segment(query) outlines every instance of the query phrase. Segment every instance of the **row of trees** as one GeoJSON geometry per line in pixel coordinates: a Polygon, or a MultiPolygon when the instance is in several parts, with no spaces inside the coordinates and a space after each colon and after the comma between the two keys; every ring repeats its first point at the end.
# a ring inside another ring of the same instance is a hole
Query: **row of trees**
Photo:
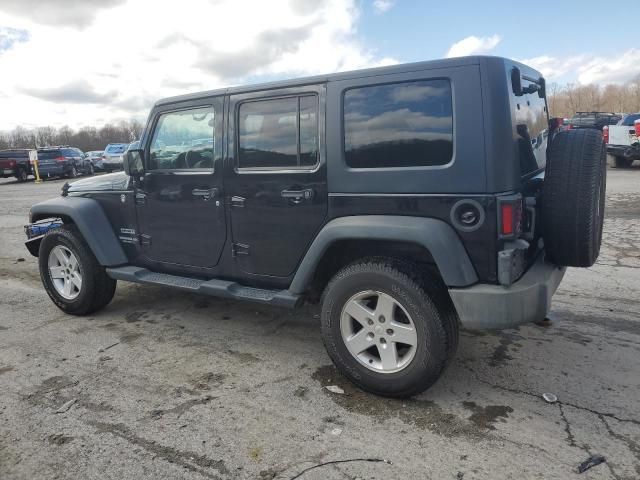
{"type": "Polygon", "coordinates": [[[129,143],[139,139],[142,133],[143,127],[138,120],[122,121],[116,124],[107,124],[100,128],[92,127],[85,127],[75,130],[67,126],[57,128],[49,126],[28,129],[19,126],[9,132],[0,133],[0,149],[15,148],[35,148],[52,145],[69,145],[79,148],[84,151],[103,150],[108,143],[129,143]]]}
{"type": "Polygon", "coordinates": [[[619,113],[635,113],[640,112],[640,76],[624,84],[611,84],[603,86],[595,85],[578,85],[574,84],[560,85],[556,83],[549,84],[547,88],[548,103],[551,116],[569,118],[577,111],[599,111],[619,113]]]}

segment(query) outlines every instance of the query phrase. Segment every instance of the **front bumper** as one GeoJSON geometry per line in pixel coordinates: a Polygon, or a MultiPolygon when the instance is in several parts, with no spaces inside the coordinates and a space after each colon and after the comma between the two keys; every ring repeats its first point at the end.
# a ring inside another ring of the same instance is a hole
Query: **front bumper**
{"type": "Polygon", "coordinates": [[[463,327],[471,329],[497,329],[512,328],[522,324],[544,319],[550,309],[552,296],[555,292],[565,273],[567,267],[559,267],[544,261],[544,255],[540,255],[532,267],[516,282],[509,286],[481,284],[466,288],[451,288],[449,292],[463,327]]]}

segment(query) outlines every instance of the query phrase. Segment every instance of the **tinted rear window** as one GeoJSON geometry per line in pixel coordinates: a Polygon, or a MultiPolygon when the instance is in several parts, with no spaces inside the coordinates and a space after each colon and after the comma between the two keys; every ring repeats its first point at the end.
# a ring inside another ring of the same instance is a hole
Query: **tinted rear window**
{"type": "Polygon", "coordinates": [[[28,152],[26,151],[0,151],[0,158],[28,158],[28,152]]]}
{"type": "Polygon", "coordinates": [[[116,154],[125,152],[125,151],[128,146],[128,144],[123,144],[121,145],[111,145],[107,146],[106,151],[108,153],[114,153],[116,154]]]}
{"type": "Polygon", "coordinates": [[[41,160],[53,159],[57,157],[61,156],[61,154],[60,150],[46,150],[44,151],[38,151],[38,159],[41,160]]]}
{"type": "MultiPolygon", "coordinates": [[[[546,149],[548,138],[548,117],[546,103],[546,98],[541,98],[538,92],[514,96],[516,105],[515,116],[520,168],[521,175],[526,176],[545,167],[546,163],[546,149]]],[[[523,86],[527,88],[531,82],[523,81],[523,86]]]]}
{"type": "Polygon", "coordinates": [[[445,165],[451,161],[453,152],[453,123],[451,86],[449,80],[437,79],[370,86],[351,89],[345,92],[344,97],[345,160],[348,166],[354,168],[411,167],[445,165]]]}
{"type": "Polygon", "coordinates": [[[626,126],[633,126],[635,121],[640,119],[640,114],[635,114],[631,115],[625,116],[621,123],[621,125],[626,126]]]}

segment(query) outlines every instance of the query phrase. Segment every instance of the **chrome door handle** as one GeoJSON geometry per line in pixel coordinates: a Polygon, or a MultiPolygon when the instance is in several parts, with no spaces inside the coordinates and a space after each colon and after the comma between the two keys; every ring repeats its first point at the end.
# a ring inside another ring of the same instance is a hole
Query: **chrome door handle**
{"type": "Polygon", "coordinates": [[[305,200],[309,200],[313,199],[314,195],[314,189],[305,189],[301,190],[283,190],[280,195],[284,198],[292,200],[295,203],[299,203],[305,200]]]}
{"type": "Polygon", "coordinates": [[[205,189],[200,189],[196,188],[192,190],[192,195],[197,197],[201,197],[206,201],[216,197],[218,194],[218,190],[217,188],[205,189]]]}

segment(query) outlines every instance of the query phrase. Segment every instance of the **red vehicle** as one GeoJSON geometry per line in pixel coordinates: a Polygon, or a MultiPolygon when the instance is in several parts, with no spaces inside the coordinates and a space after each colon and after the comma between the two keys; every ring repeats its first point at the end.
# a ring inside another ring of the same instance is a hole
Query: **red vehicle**
{"type": "Polygon", "coordinates": [[[27,181],[29,175],[35,175],[33,171],[33,164],[36,159],[37,161],[37,151],[32,149],[12,149],[8,150],[0,150],[0,173],[3,179],[13,176],[20,182],[24,182],[27,181]]]}

